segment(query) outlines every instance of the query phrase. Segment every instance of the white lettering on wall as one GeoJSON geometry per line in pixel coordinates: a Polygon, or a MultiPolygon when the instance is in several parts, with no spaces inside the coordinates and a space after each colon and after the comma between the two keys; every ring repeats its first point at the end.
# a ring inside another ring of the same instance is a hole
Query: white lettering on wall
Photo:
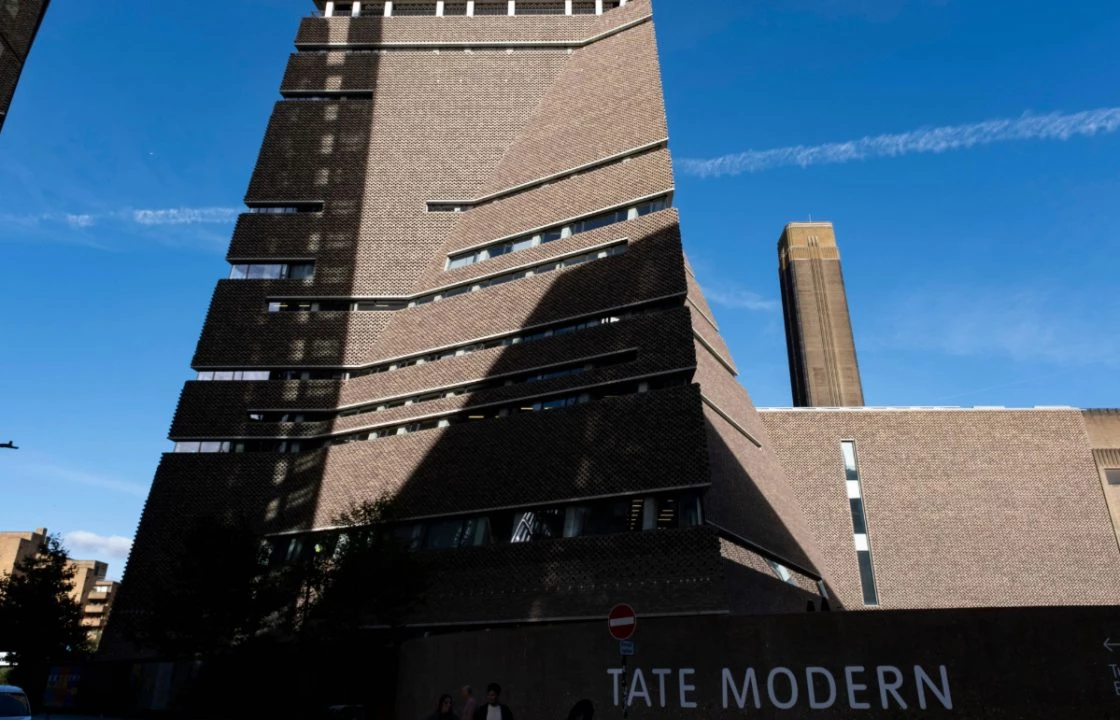
{"type": "Polygon", "coordinates": [[[797,704],[799,693],[797,680],[792,671],[784,667],[776,667],[769,673],[767,681],[767,690],[770,701],[775,707],[783,710],[787,710],[793,707],[797,704]],[[785,676],[790,687],[788,700],[783,701],[779,699],[775,690],[775,678],[780,675],[785,676]]]}
{"type": "Polygon", "coordinates": [[[890,705],[888,694],[893,696],[899,707],[905,710],[908,706],[904,699],[900,696],[897,690],[903,686],[904,680],[903,674],[899,668],[892,666],[878,666],[877,673],[880,690],[882,709],[889,709],[890,705]],[[893,675],[893,682],[889,682],[886,677],[888,673],[893,675]]]}
{"type": "Polygon", "coordinates": [[[667,700],[666,695],[666,676],[670,674],[673,670],[666,668],[653,668],[652,673],[658,677],[659,687],[659,703],[662,708],[666,707],[667,700]]]}
{"type": "Polygon", "coordinates": [[[849,706],[853,709],[870,709],[870,703],[857,700],[856,693],[867,689],[867,685],[855,682],[854,675],[858,673],[862,674],[865,669],[863,666],[845,666],[845,673],[848,695],[849,706]]]}
{"type": "Polygon", "coordinates": [[[616,707],[620,704],[620,678],[624,670],[621,668],[608,668],[607,673],[613,677],[613,700],[616,707]]]}
{"type": "Polygon", "coordinates": [[[695,675],[695,669],[691,668],[681,668],[678,675],[679,683],[679,691],[680,707],[684,709],[693,709],[697,707],[697,703],[689,698],[688,694],[696,689],[694,684],[686,684],[686,676],[690,676],[695,675]]]}
{"type": "Polygon", "coordinates": [[[932,679],[920,666],[914,666],[915,680],[917,686],[920,709],[927,709],[925,690],[927,686],[941,703],[945,709],[953,709],[951,694],[946,665],[939,666],[941,683],[941,687],[935,686],[932,679]]]}
{"type": "Polygon", "coordinates": [[[738,708],[745,709],[748,694],[753,692],[753,706],[757,709],[761,707],[758,683],[754,668],[748,668],[744,673],[744,678],[741,686],[737,685],[730,669],[724,668],[722,672],[722,707],[726,710],[729,706],[728,689],[733,694],[738,708]]]}
{"type": "Polygon", "coordinates": [[[635,697],[640,697],[645,700],[647,707],[652,707],[652,703],[648,691],[644,676],[640,669],[635,669],[634,671],[626,704],[629,707],[633,705],[635,697]]]}
{"type": "Polygon", "coordinates": [[[835,679],[831,673],[823,667],[811,666],[806,668],[806,673],[807,693],[811,709],[815,710],[831,708],[835,703],[837,696],[837,688],[835,679]],[[827,680],[829,691],[828,699],[823,701],[817,698],[815,685],[814,676],[819,676],[823,677],[827,680]]]}

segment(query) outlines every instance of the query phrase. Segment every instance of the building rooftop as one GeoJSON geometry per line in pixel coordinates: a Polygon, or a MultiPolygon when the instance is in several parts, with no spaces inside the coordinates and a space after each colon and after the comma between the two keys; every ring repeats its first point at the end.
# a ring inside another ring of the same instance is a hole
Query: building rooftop
{"type": "MultiPolygon", "coordinates": [[[[1019,412],[1026,411],[1082,411],[1072,406],[1044,406],[1022,407],[986,406],[976,406],[970,407],[954,406],[863,406],[861,407],[761,407],[757,409],[761,412],[896,412],[929,411],[963,412],[994,411],[1019,412]]],[[[1093,410],[1084,412],[1103,413],[1120,413],[1120,410],[1093,410]]]]}

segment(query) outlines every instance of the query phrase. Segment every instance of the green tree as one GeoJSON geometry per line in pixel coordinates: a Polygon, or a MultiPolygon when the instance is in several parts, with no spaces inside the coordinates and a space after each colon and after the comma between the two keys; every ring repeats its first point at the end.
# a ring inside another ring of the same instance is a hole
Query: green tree
{"type": "Polygon", "coordinates": [[[332,542],[319,543],[314,548],[314,561],[305,572],[305,606],[301,625],[321,638],[349,638],[362,627],[398,627],[408,613],[421,602],[428,585],[425,569],[405,542],[394,536],[390,524],[395,515],[392,502],[385,498],[356,504],[334,519],[334,525],[343,528],[332,542]]]}
{"type": "Polygon", "coordinates": [[[137,601],[129,631],[132,639],[142,647],[154,650],[167,657],[213,656],[241,646],[273,630],[289,602],[280,584],[284,578],[266,571],[261,561],[261,541],[246,522],[224,522],[214,519],[200,519],[192,524],[177,547],[169,549],[169,561],[160,582],[153,592],[137,601]]]}
{"type": "Polygon", "coordinates": [[[14,666],[9,679],[25,688],[34,697],[41,697],[51,666],[82,658],[88,650],[88,634],[81,624],[82,608],[71,596],[75,573],[66,550],[57,536],[49,535],[35,553],[19,563],[12,574],[0,578],[0,650],[9,652],[14,666]]]}

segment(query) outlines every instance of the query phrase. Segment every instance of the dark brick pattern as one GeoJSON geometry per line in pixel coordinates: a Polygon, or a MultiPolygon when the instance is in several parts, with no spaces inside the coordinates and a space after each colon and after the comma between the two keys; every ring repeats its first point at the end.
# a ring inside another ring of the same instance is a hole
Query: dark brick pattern
{"type": "Polygon", "coordinates": [[[639,350],[633,363],[600,369],[587,374],[528,384],[516,385],[424,404],[422,413],[434,412],[621,379],[694,367],[687,310],[681,309],[630,319],[623,322],[504,348],[495,348],[437,362],[411,366],[394,372],[370,375],[348,381],[288,382],[187,382],[170,435],[177,438],[297,435],[311,435],[406,417],[406,413],[416,414],[417,408],[399,408],[370,415],[341,418],[333,423],[276,424],[248,423],[245,409],[326,409],[376,401],[476,381],[494,375],[494,365],[500,362],[502,375],[633,349],[639,350]]]}
{"type": "Polygon", "coordinates": [[[1120,556],[1079,411],[1074,410],[769,410],[762,414],[772,443],[781,459],[831,577],[831,583],[847,608],[863,607],[840,449],[841,440],[855,440],[881,608],[887,609],[1120,603],[1120,556]]]}
{"type": "Polygon", "coordinates": [[[41,22],[49,4],[49,0],[22,0],[17,3],[8,3],[0,7],[0,130],[6,117],[20,77],[41,22]]]}
{"type": "MultiPolygon", "coordinates": [[[[427,557],[431,576],[439,578],[438,587],[409,620],[414,623],[444,624],[448,617],[465,616],[484,621],[540,621],[550,619],[602,619],[621,598],[649,614],[678,612],[685,607],[697,612],[719,612],[727,609],[722,599],[727,576],[720,560],[718,538],[710,528],[694,528],[558,541],[546,541],[484,549],[469,549],[456,554],[432,553],[427,557]]],[[[804,611],[803,601],[797,610],[804,611]]]]}
{"type": "Polygon", "coordinates": [[[747,392],[694,339],[698,334],[732,362],[718,331],[697,314],[711,311],[686,271],[676,210],[659,212],[447,272],[447,253],[673,189],[666,125],[652,23],[644,22],[584,46],[582,41],[649,15],[649,0],[639,0],[599,17],[307,19],[298,43],[437,43],[444,48],[292,55],[282,87],[289,93],[369,90],[371,99],[281,101],[276,105],[246,198],[251,205],[323,201],[323,212],[240,217],[228,253],[237,261],[314,260],[315,278],[305,281],[220,281],[193,360],[197,369],[368,366],[489,338],[641,306],[656,312],[589,329],[346,381],[187,382],[172,429],[173,438],[312,435],[588,386],[669,374],[681,384],[565,408],[400,435],[297,454],[168,454],[162,461],[144,512],[115,617],[128,617],[173,569],[169,560],[196,517],[217,515],[263,534],[328,527],[352,503],[391,493],[406,519],[711,486],[705,509],[715,526],[425,555],[439,574],[442,588],[411,621],[438,624],[597,616],[622,594],[660,612],[803,611],[814,582],[801,576],[797,588],[776,578],[751,543],[790,564],[816,572],[779,466],[741,434],[712,429],[722,421],[705,405],[702,394],[766,443],[747,392]],[[637,352],[634,360],[569,378],[501,387],[378,413],[300,425],[248,423],[249,409],[336,409],[622,350],[637,352]],[[269,297],[407,297],[623,240],[629,243],[624,254],[407,309],[380,313],[267,313],[269,297]],[[572,50],[457,51],[447,43],[490,40],[573,43],[572,50]],[[506,191],[500,198],[460,213],[426,212],[429,200],[468,199],[506,191]],[[602,161],[651,142],[655,147],[621,161],[602,161]],[[767,516],[766,509],[792,516],[786,523],[767,516]],[[595,168],[552,179],[590,162],[595,168]]]}

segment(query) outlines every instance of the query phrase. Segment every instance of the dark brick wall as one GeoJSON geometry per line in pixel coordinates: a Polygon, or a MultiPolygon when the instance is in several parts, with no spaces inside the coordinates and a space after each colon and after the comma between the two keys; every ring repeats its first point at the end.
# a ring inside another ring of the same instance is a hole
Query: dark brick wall
{"type": "Polygon", "coordinates": [[[0,130],[6,117],[25,63],[27,59],[41,22],[49,4],[49,0],[21,0],[17,2],[9,2],[0,7],[0,130]]]}
{"type": "MultiPolygon", "coordinates": [[[[187,382],[170,435],[176,438],[203,437],[237,437],[253,433],[286,434],[282,429],[298,434],[322,433],[330,424],[307,423],[315,428],[298,433],[296,427],[247,422],[246,409],[328,409],[381,400],[483,379],[495,375],[495,365],[500,362],[502,375],[634,349],[638,357],[627,364],[597,369],[590,374],[511,386],[429,403],[423,410],[433,412],[612,380],[690,368],[695,364],[689,337],[688,313],[683,307],[661,313],[628,319],[623,322],[504,348],[494,348],[433,363],[412,366],[390,373],[379,373],[347,381],[281,382],[187,382]]],[[[378,423],[410,409],[400,408],[379,413],[338,419],[333,428],[356,427],[375,419],[378,423]]]]}
{"type": "MultiPolygon", "coordinates": [[[[608,383],[670,373],[681,385],[571,407],[402,435],[299,454],[168,455],[163,458],[140,525],[116,617],[127,617],[173,568],[173,550],[198,516],[219,517],[266,533],[327,527],[352,503],[392,494],[405,517],[436,516],[719,484],[706,501],[709,517],[798,566],[811,566],[796,520],[775,521],[766,512],[797,513],[783,498],[781,470],[741,437],[714,433],[700,393],[710,394],[755,434],[763,433],[748,397],[725,368],[697,367],[696,333],[731,360],[715,327],[697,325],[699,308],[711,312],[685,269],[677,212],[670,209],[452,271],[444,270],[449,252],[672,190],[673,182],[657,56],[648,0],[639,0],[599,17],[307,19],[298,42],[359,46],[424,41],[443,47],[292,55],[282,88],[292,94],[368,89],[369,100],[284,100],[275,106],[246,198],[250,204],[323,201],[322,213],[241,216],[228,255],[234,261],[315,260],[312,281],[219,281],[194,358],[195,369],[364,366],[542,326],[611,314],[616,309],[642,305],[659,313],[580,332],[342,382],[190,382],[184,389],[172,432],[178,438],[309,435],[419,418],[431,413],[608,383]],[[339,408],[625,349],[638,352],[635,360],[574,377],[507,387],[324,423],[249,425],[248,409],[339,408]],[[629,242],[626,253],[407,309],[381,313],[267,313],[270,296],[407,297],[621,241],[629,242]],[[501,197],[458,213],[427,212],[427,201],[479,198],[493,192],[501,197]],[[570,48],[453,48],[447,43],[571,41],[570,48]],[[620,159],[607,159],[652,143],[652,149],[620,159]],[[639,19],[626,31],[582,43],[639,19]]],[[[625,593],[670,613],[742,611],[803,611],[814,584],[801,576],[796,587],[778,580],[757,553],[736,545],[709,528],[433,555],[444,583],[416,622],[448,623],[558,618],[601,613],[610,598],[625,593]]]]}

